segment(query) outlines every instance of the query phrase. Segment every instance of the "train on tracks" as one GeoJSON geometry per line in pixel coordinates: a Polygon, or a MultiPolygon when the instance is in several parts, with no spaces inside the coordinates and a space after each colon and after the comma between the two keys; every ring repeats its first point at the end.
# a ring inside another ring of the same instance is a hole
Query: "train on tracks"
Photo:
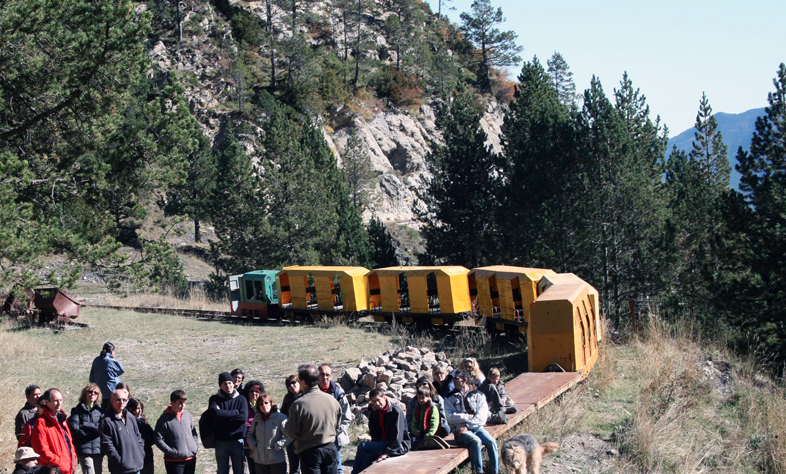
{"type": "Polygon", "coordinates": [[[491,331],[523,334],[527,336],[529,371],[536,372],[555,370],[589,373],[598,358],[601,330],[597,290],[572,273],[558,274],[548,269],[517,267],[499,265],[471,269],[460,266],[389,267],[370,270],[362,267],[340,266],[292,266],[277,270],[261,270],[230,276],[231,315],[242,318],[275,319],[284,317],[311,320],[324,315],[351,318],[373,316],[375,320],[423,326],[449,326],[460,322],[485,326],[491,331]]]}

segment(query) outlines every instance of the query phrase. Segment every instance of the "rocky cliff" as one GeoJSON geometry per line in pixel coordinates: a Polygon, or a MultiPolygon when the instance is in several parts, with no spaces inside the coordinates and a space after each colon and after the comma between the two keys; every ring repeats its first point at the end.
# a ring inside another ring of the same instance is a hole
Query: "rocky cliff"
{"type": "MultiPolygon", "coordinates": [[[[423,189],[424,183],[429,177],[427,156],[433,146],[442,143],[442,137],[436,125],[436,114],[442,101],[435,97],[423,97],[422,105],[410,107],[396,107],[391,102],[382,100],[354,100],[352,107],[340,107],[328,116],[317,117],[318,122],[322,124],[325,136],[340,163],[350,135],[354,134],[359,137],[374,174],[373,182],[369,185],[371,197],[364,218],[376,216],[389,226],[393,224],[417,228],[413,213],[418,191],[423,189]]],[[[234,111],[226,104],[231,103],[237,84],[232,81],[232,50],[218,44],[231,37],[232,31],[225,17],[217,11],[213,3],[192,2],[189,9],[183,12],[183,39],[179,43],[165,38],[152,42],[150,53],[154,66],[176,74],[187,90],[186,96],[206,135],[214,141],[218,138],[224,122],[234,111]]],[[[482,97],[486,108],[482,124],[489,137],[488,145],[500,152],[499,138],[504,114],[503,106],[491,97],[482,97]]],[[[241,137],[249,154],[258,158],[261,151],[255,145],[259,140],[260,129],[252,125],[253,132],[241,137]]],[[[252,2],[232,1],[235,8],[246,8],[262,21],[263,10],[252,2]]],[[[382,34],[375,37],[377,45],[385,45],[386,39],[382,34]]],[[[382,12],[377,20],[381,23],[388,13],[382,12]]],[[[321,3],[321,8],[330,8],[328,4],[321,3]]]]}

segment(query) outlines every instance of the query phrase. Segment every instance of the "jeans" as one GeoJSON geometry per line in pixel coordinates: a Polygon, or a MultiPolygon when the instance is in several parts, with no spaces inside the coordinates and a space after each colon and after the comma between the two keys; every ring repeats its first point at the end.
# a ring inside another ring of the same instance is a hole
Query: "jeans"
{"type": "Polygon", "coordinates": [[[102,474],[102,463],[104,455],[102,454],[95,455],[78,455],[78,460],[83,474],[102,474]]]}
{"type": "Polygon", "coordinates": [[[337,474],[343,474],[343,468],[341,458],[341,449],[338,445],[338,440],[336,440],[335,443],[335,447],[337,455],[337,474]]]}
{"type": "Polygon", "coordinates": [[[233,474],[244,474],[244,444],[242,439],[229,441],[215,440],[215,455],[217,463],[217,474],[229,474],[230,459],[232,466],[233,474]]]}
{"type": "Polygon", "coordinates": [[[286,448],[286,450],[289,466],[289,474],[300,474],[300,463],[299,456],[294,450],[294,443],[290,443],[286,448]]]}
{"type": "Polygon", "coordinates": [[[458,436],[457,430],[454,430],[454,434],[457,444],[468,447],[470,461],[473,472],[483,473],[482,454],[482,446],[486,446],[490,462],[490,470],[492,474],[497,474],[499,469],[498,464],[498,448],[496,440],[495,441],[483,427],[473,431],[468,429],[462,436],[458,436]]]}
{"type": "Polygon", "coordinates": [[[302,474],[336,474],[336,457],[337,459],[336,447],[334,443],[329,443],[324,445],[314,447],[305,450],[300,453],[300,465],[302,474]]]}
{"type": "Polygon", "coordinates": [[[269,465],[259,464],[255,464],[255,473],[260,474],[286,474],[287,470],[287,466],[286,462],[275,464],[269,465]]]}
{"type": "Polygon", "coordinates": [[[370,441],[361,443],[358,447],[353,466],[353,474],[361,472],[370,466],[383,454],[384,454],[388,446],[388,441],[370,441]]]}
{"type": "Polygon", "coordinates": [[[249,474],[256,474],[256,467],[255,469],[256,464],[251,454],[251,453],[250,449],[246,447],[245,449],[244,447],[244,455],[246,459],[249,474]]]}
{"type": "Polygon", "coordinates": [[[194,474],[196,465],[196,457],[186,461],[165,461],[165,468],[167,474],[194,474]]]}

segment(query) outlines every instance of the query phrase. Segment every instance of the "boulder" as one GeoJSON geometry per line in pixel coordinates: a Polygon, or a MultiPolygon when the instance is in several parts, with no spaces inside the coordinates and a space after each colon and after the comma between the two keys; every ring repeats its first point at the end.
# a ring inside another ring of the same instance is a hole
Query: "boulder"
{"type": "Polygon", "coordinates": [[[374,373],[368,373],[363,376],[362,382],[363,381],[364,386],[371,388],[375,388],[377,383],[376,376],[374,373]]]}
{"type": "Polygon", "coordinates": [[[358,382],[362,375],[361,369],[357,368],[348,368],[344,373],[340,380],[340,384],[342,388],[345,392],[349,392],[358,382]]]}
{"type": "Polygon", "coordinates": [[[390,371],[385,371],[377,377],[377,382],[386,383],[390,383],[393,377],[393,373],[390,371]]]}

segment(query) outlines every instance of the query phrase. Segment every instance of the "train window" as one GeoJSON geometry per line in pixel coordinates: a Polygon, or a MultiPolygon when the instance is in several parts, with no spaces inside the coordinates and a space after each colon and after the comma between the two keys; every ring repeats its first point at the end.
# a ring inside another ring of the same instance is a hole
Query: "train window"
{"type": "Polygon", "coordinates": [[[254,298],[254,295],[253,280],[248,279],[250,280],[245,280],[245,300],[249,300],[254,298]]]}
{"type": "Polygon", "coordinates": [[[278,299],[278,289],[276,284],[271,284],[271,301],[277,301],[278,299]]]}
{"type": "Polygon", "coordinates": [[[255,291],[254,295],[254,299],[261,301],[265,301],[265,293],[263,283],[261,280],[254,280],[254,287],[255,291]]]}

